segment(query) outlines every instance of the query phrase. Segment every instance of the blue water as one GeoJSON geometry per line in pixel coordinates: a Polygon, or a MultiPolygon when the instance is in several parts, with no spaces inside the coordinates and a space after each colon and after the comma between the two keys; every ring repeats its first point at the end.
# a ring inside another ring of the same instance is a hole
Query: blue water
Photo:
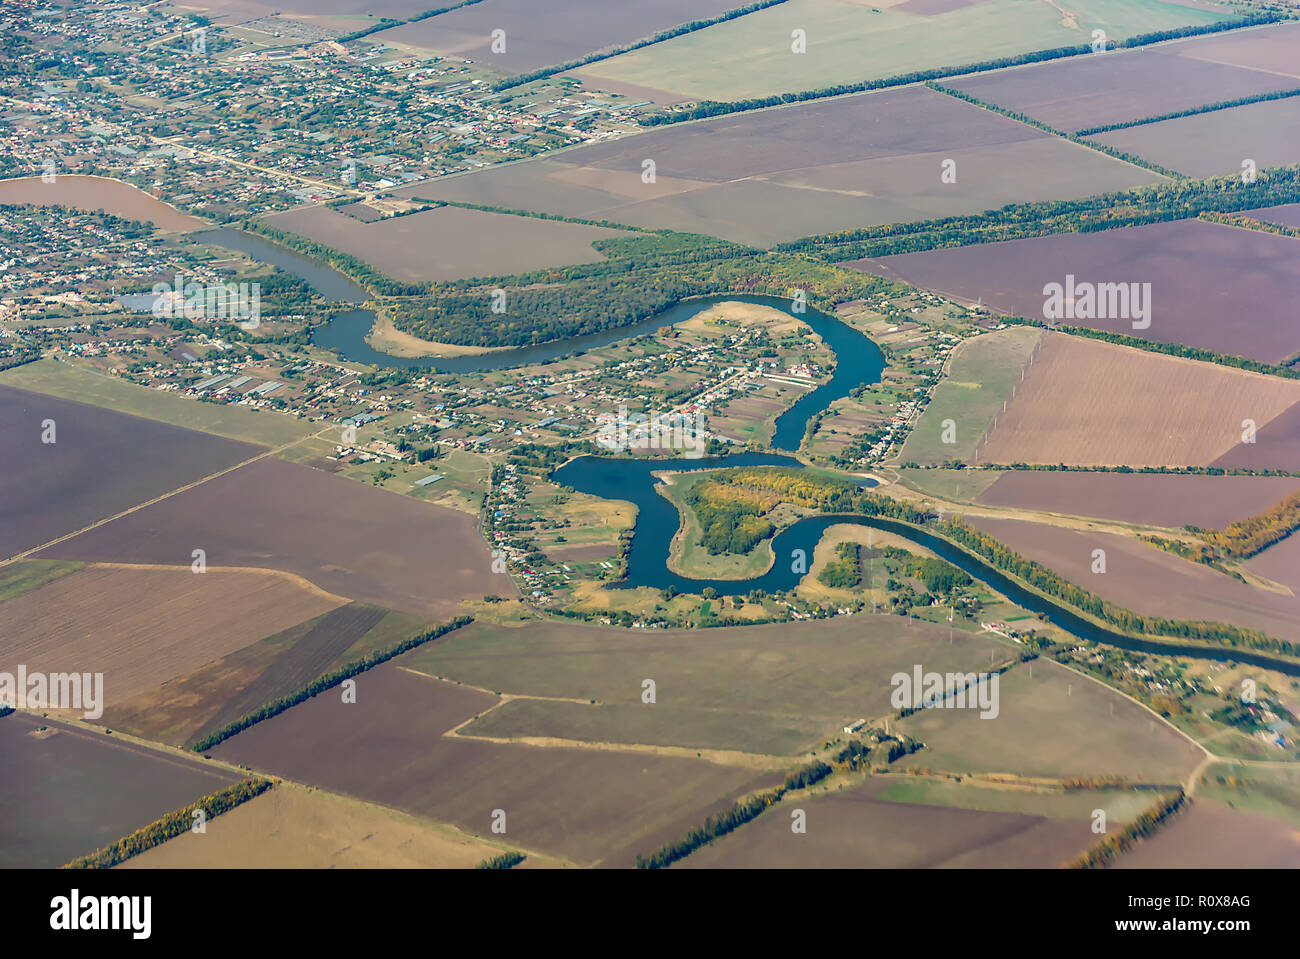
{"type": "MultiPolygon", "coordinates": [[[[602,498],[632,502],[638,511],[627,561],[627,577],[614,588],[647,587],[697,593],[710,586],[723,596],[744,595],[755,589],[771,592],[793,589],[802,576],[794,560],[800,553],[809,567],[817,544],[829,526],[848,522],[891,532],[926,547],[1002,595],[1078,637],[1132,651],[1249,663],[1300,677],[1300,665],[1259,653],[1137,639],[1093,624],[1062,606],[1030,591],[980,559],[926,530],[882,517],[819,515],[799,521],[772,538],[774,564],[764,575],[746,580],[696,580],[677,575],[666,567],[672,540],[682,522],[676,507],[657,491],[656,470],[679,472],[745,466],[802,466],[797,459],[777,453],[743,453],[722,457],[686,459],[579,457],[553,473],[554,481],[602,498]]],[[[550,361],[686,320],[716,302],[733,301],[763,304],[793,315],[788,300],[765,296],[730,294],[687,300],[634,325],[526,348],[478,356],[407,359],[376,351],[365,340],[376,317],[365,309],[346,310],[315,331],[313,343],[360,362],[388,368],[433,368],[447,372],[477,372],[550,361]]],[[[830,315],[809,308],[798,316],[820,335],[837,356],[832,379],[802,397],[776,420],[773,448],[797,452],[810,419],[859,386],[880,381],[886,359],[874,342],[830,315]]],[[[240,251],[302,277],[327,299],[355,305],[366,301],[365,290],[339,272],[253,234],[235,230],[215,230],[195,235],[198,239],[240,251]]]]}

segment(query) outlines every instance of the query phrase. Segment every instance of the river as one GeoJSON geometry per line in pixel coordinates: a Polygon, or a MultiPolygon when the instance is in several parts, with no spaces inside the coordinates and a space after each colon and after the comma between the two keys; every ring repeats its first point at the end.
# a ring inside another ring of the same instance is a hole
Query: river
{"type": "MultiPolygon", "coordinates": [[[[821,515],[805,518],[777,534],[770,543],[776,560],[765,575],[745,580],[703,580],[684,578],[667,568],[671,545],[682,520],[675,506],[657,491],[656,471],[688,471],[745,466],[802,466],[797,459],[777,453],[743,453],[696,459],[578,457],[555,471],[554,481],[600,498],[630,501],[638,511],[627,561],[627,577],[614,588],[647,587],[697,593],[710,586],[724,596],[744,595],[755,589],[771,592],[792,589],[801,577],[793,561],[800,551],[810,567],[815,547],[829,526],[848,522],[892,532],[925,547],[998,592],[1077,637],[1133,651],[1248,663],[1300,677],[1300,665],[1259,652],[1139,639],[1096,625],[1063,606],[1024,587],[980,559],[928,531],[883,517],[821,515]]],[[[340,313],[314,332],[313,343],[356,361],[387,368],[434,368],[441,372],[480,372],[554,360],[682,321],[719,302],[738,301],[773,307],[805,321],[837,355],[832,379],[802,396],[776,420],[773,449],[797,452],[810,419],[860,386],[880,381],[886,359],[874,342],[834,317],[810,307],[796,315],[789,300],[765,296],[731,294],[689,299],[634,325],[535,346],[480,355],[449,358],[401,358],[375,350],[364,340],[375,320],[373,312],[357,308],[340,313]]],[[[195,234],[196,239],[239,251],[303,278],[327,299],[356,306],[366,300],[365,290],[341,273],[261,237],[241,231],[224,229],[195,234]]]]}

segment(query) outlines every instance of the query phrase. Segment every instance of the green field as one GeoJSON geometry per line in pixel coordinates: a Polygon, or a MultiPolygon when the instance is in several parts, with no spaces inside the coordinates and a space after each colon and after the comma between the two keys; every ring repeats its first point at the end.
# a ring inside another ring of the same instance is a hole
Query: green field
{"type": "Polygon", "coordinates": [[[1300,764],[1278,764],[1266,766],[1246,766],[1235,764],[1217,764],[1207,769],[1196,792],[1197,796],[1221,801],[1234,808],[1275,816],[1300,826],[1300,764]],[[1216,781],[1221,777],[1230,781],[1222,783],[1216,781]]]}
{"type": "Polygon", "coordinates": [[[921,661],[938,669],[971,670],[1010,658],[1014,648],[989,636],[955,632],[950,641],[949,629],[889,615],[857,615],[820,621],[692,630],[630,630],[546,620],[518,628],[480,622],[401,657],[402,666],[501,693],[597,701],[601,710],[577,703],[573,709],[521,706],[502,712],[499,721],[510,736],[547,735],[595,741],[623,741],[751,751],[768,754],[801,748],[841,734],[845,722],[889,714],[890,676],[921,661]],[[654,679],[657,700],[652,706],[641,702],[643,679],[654,679]]]}
{"type": "Polygon", "coordinates": [[[967,470],[906,468],[900,470],[900,483],[907,488],[952,502],[971,503],[993,484],[1002,473],[997,470],[967,470]]]}
{"type": "Polygon", "coordinates": [[[287,415],[258,411],[245,407],[200,402],[174,393],[147,389],[124,380],[59,361],[45,359],[0,373],[0,385],[46,394],[232,439],[274,447],[294,442],[317,431],[319,426],[287,415]]]}
{"type": "Polygon", "coordinates": [[[1186,25],[1208,24],[1225,18],[1224,14],[1156,0],[1076,0],[1060,7],[1038,0],[989,0],[930,17],[874,6],[861,0],[791,0],[782,4],[585,67],[584,75],[612,80],[670,92],[692,99],[736,100],[890,77],[932,68],[960,66],[1033,51],[1091,43],[1093,29],[1104,29],[1111,40],[1186,25]],[[807,53],[792,53],[792,30],[806,32],[807,53]],[[1061,10],[1074,12],[1075,21],[1067,26],[1061,10]]]}
{"type": "Polygon", "coordinates": [[[0,567],[0,602],[10,599],[20,594],[40,587],[53,580],[84,567],[83,563],[72,561],[46,560],[22,560],[0,567]]]}
{"type": "Polygon", "coordinates": [[[1124,789],[1060,791],[1044,791],[988,787],[942,780],[906,777],[891,785],[875,797],[888,801],[955,807],[982,811],[1016,813],[1045,816],[1054,819],[1090,819],[1093,809],[1104,809],[1109,823],[1125,823],[1131,820],[1157,801],[1151,792],[1124,789]]]}
{"type": "Polygon", "coordinates": [[[965,341],[954,351],[947,374],[934,390],[931,400],[909,436],[900,454],[900,462],[943,463],[953,460],[972,462],[979,442],[1009,396],[1043,331],[1033,327],[1011,327],[965,341]],[[955,424],[952,443],[945,443],[945,423],[949,419],[955,424]]]}

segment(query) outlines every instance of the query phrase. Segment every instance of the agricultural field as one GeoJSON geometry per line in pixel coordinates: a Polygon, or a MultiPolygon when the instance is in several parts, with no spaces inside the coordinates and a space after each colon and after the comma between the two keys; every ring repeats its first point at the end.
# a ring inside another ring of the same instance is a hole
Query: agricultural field
{"type": "Polygon", "coordinates": [[[126,219],[151,223],[162,231],[185,232],[211,225],[206,221],[187,215],[126,182],[95,176],[66,175],[56,171],[53,182],[45,183],[40,176],[0,180],[0,204],[29,204],[43,206],[53,205],[92,212],[99,210],[126,219]]]}
{"type": "Polygon", "coordinates": [[[781,802],[750,823],[693,853],[680,865],[689,868],[1049,868],[1062,866],[1084,852],[1095,841],[1085,815],[1072,820],[1009,812],[977,810],[885,800],[879,793],[891,785],[883,776],[859,787],[781,802]],[[793,834],[790,814],[798,807],[806,813],[806,834],[793,834]]]}
{"type": "Polygon", "coordinates": [[[0,504],[0,558],[7,558],[73,532],[221,470],[227,469],[262,452],[258,447],[66,400],[0,385],[0,431],[7,439],[7,454],[0,469],[5,494],[0,504]]]}
{"type": "Polygon", "coordinates": [[[1191,805],[1153,836],[1148,838],[1120,857],[1113,865],[1118,868],[1137,869],[1151,868],[1164,869],[1241,869],[1245,868],[1290,869],[1300,867],[1300,828],[1295,824],[1251,811],[1236,809],[1217,800],[1197,797],[1191,805]]]}
{"type": "Polygon", "coordinates": [[[262,706],[297,691],[318,677],[372,653],[385,651],[429,628],[429,624],[415,617],[355,603],[342,606],[256,641],[122,702],[110,704],[102,722],[109,727],[175,746],[189,746],[262,706]]]}
{"type": "Polygon", "coordinates": [[[992,535],[1023,556],[1036,561],[1104,599],[1140,613],[1180,620],[1225,622],[1259,630],[1281,639],[1300,640],[1300,598],[1283,591],[1247,584],[1204,565],[1195,563],[1127,536],[1109,532],[1073,530],[1040,523],[968,516],[965,522],[992,535]],[[1106,573],[1092,573],[1095,549],[1105,550],[1106,573]]]}
{"type": "Polygon", "coordinates": [[[0,604],[0,635],[7,637],[0,669],[11,672],[20,664],[39,672],[103,673],[105,704],[113,707],[278,631],[333,609],[343,601],[284,575],[246,570],[210,569],[199,576],[183,565],[171,568],[107,567],[94,566],[63,577],[0,604]]]}
{"type": "Polygon", "coordinates": [[[657,0],[652,4],[625,5],[593,0],[559,0],[540,7],[532,0],[488,0],[379,33],[371,38],[378,42],[436,52],[441,55],[468,58],[497,73],[512,75],[571,62],[594,53],[629,44],[683,23],[715,17],[745,4],[728,0],[657,0]],[[497,53],[491,49],[493,30],[505,31],[505,49],[497,53]]]}
{"type": "Polygon", "coordinates": [[[1294,22],[1251,29],[1224,36],[1195,37],[1135,50],[1123,50],[1011,68],[946,82],[950,87],[1068,133],[1106,125],[1158,116],[1220,102],[1295,88],[1298,84],[1295,64],[1300,53],[1300,30],[1294,22]]]}
{"type": "Polygon", "coordinates": [[[559,221],[446,207],[365,223],[324,206],[302,207],[267,218],[266,223],[276,228],[296,233],[359,258],[396,279],[410,281],[445,280],[515,274],[551,267],[600,261],[603,257],[591,245],[594,240],[629,235],[618,231],[559,221]]]}
{"type": "Polygon", "coordinates": [[[204,836],[187,832],[126,861],[119,868],[144,869],[196,869],[469,868],[502,852],[501,848],[468,836],[459,831],[374,805],[287,783],[281,784],[211,821],[204,836]]]}
{"type": "Polygon", "coordinates": [[[511,704],[464,731],[470,736],[489,729],[508,730],[510,736],[553,736],[594,741],[633,742],[783,754],[839,733],[846,722],[890,713],[891,675],[920,661],[948,671],[969,671],[1011,659],[1015,648],[994,638],[893,616],[861,614],[824,621],[717,629],[633,631],[550,620],[517,627],[478,623],[403,656],[404,665],[430,675],[522,697],[575,699],[578,704],[511,704]],[[656,682],[656,704],[642,704],[642,681],[648,677],[656,682]]]}
{"type": "Polygon", "coordinates": [[[1281,225],[1300,228],[1300,204],[1285,204],[1276,206],[1247,211],[1245,215],[1265,221],[1281,225]]]}
{"type": "Polygon", "coordinates": [[[219,766],[162,754],[113,737],[18,711],[0,719],[0,759],[6,771],[6,788],[0,792],[0,866],[56,868],[78,857],[89,854],[199,798],[234,784],[241,777],[219,766]]]}
{"type": "Polygon", "coordinates": [[[1300,330],[1294,322],[1291,305],[1300,295],[1300,240],[1196,220],[1180,220],[1090,233],[1070,233],[900,255],[842,264],[934,291],[967,303],[977,302],[1002,313],[1043,321],[1047,283],[1067,284],[1067,276],[1075,276],[1075,283],[1151,284],[1142,301],[1150,314],[1142,320],[1132,317],[1061,319],[1062,323],[1134,336],[1161,343],[1174,343],[1276,364],[1300,351],[1300,330]],[[1135,330],[1133,323],[1149,321],[1149,328],[1135,330]]]}
{"type": "Polygon", "coordinates": [[[1022,777],[1063,779],[1114,776],[1137,782],[1180,784],[1202,759],[1203,751],[1146,709],[1100,683],[1042,658],[1018,665],[1000,677],[998,716],[984,719],[977,710],[929,708],[897,722],[897,730],[926,743],[926,748],[899,762],[936,771],[959,773],[1004,773],[1022,777]]]}
{"type": "Polygon", "coordinates": [[[1046,333],[1013,396],[977,450],[981,463],[1063,464],[1085,466],[1208,466],[1230,451],[1242,438],[1247,419],[1262,428],[1300,401],[1300,382],[1058,333],[1046,333]]]}
{"type": "Polygon", "coordinates": [[[492,694],[440,681],[405,670],[402,656],[358,677],[356,703],[341,703],[336,690],[325,692],[222,743],[211,751],[214,756],[454,825],[475,835],[492,836],[493,809],[506,811],[506,842],[526,853],[535,850],[577,863],[617,862],[629,865],[631,856],[659,845],[665,833],[676,836],[739,790],[765,780],[760,770],[642,752],[490,744],[452,738],[444,734],[499,701],[492,694]]]}
{"type": "Polygon", "coordinates": [[[1221,529],[1239,520],[1261,513],[1300,488],[1300,479],[1285,477],[1174,475],[1100,472],[1006,471],[974,500],[977,504],[1105,519],[1156,527],[1179,528],[1189,524],[1208,529],[1221,529]]]}
{"type": "Polygon", "coordinates": [[[42,360],[0,372],[0,392],[8,388],[70,400],[107,410],[261,446],[278,447],[303,439],[314,431],[311,424],[291,416],[262,412],[245,407],[195,402],[176,393],[150,389],[83,367],[50,359],[42,360]]]}
{"type": "MultiPolygon", "coordinates": [[[[1249,158],[1261,169],[1300,162],[1300,96],[1267,101],[1092,135],[1089,139],[1192,177],[1207,177],[1241,172],[1244,160],[1249,158]]],[[[1300,87],[1300,78],[1290,82],[1293,87],[1300,87]]]]}
{"type": "Polygon", "coordinates": [[[1024,371],[1030,364],[1044,334],[1041,330],[1030,327],[1012,327],[967,340],[959,345],[950,358],[947,374],[935,388],[928,405],[908,437],[899,455],[900,462],[945,463],[954,460],[973,462],[977,456],[981,441],[1019,385],[1024,371]]]}
{"type": "Polygon", "coordinates": [[[1090,43],[1093,28],[1104,28],[1112,38],[1220,20],[1226,13],[1151,0],[1074,0],[1066,17],[1059,8],[1026,0],[988,0],[966,4],[867,2],[860,0],[792,0],[756,13],[586,67],[580,75],[598,90],[602,82],[661,89],[690,99],[737,100],[902,75],[931,68],[956,67],[1015,54],[1090,43]],[[792,30],[805,30],[807,53],[792,53],[792,30]]]}
{"type": "Polygon", "coordinates": [[[900,468],[898,472],[900,485],[925,495],[939,498],[949,502],[964,503],[974,502],[1003,475],[1002,471],[987,469],[900,468]]]}
{"type": "Polygon", "coordinates": [[[923,87],[908,87],[685,123],[622,139],[565,150],[550,156],[397,190],[398,195],[473,203],[714,235],[763,247],[815,233],[981,211],[1016,201],[1082,196],[1157,182],[1157,175],[923,87]],[[958,182],[942,188],[939,178],[945,158],[955,160],[958,182]],[[645,160],[654,161],[654,182],[642,181],[645,160]]]}
{"type": "Polygon", "coordinates": [[[1215,467],[1227,469],[1282,469],[1290,471],[1300,471],[1300,404],[1294,404],[1258,429],[1253,443],[1242,441],[1209,464],[1215,467]]]}
{"type": "Polygon", "coordinates": [[[464,600],[513,592],[507,577],[492,573],[490,555],[476,528],[476,517],[273,458],[263,459],[65,541],[43,552],[40,557],[140,564],[189,564],[194,549],[203,549],[208,566],[274,569],[302,576],[317,587],[340,596],[436,620],[451,618],[464,600]]]}
{"type": "Polygon", "coordinates": [[[996,812],[1043,816],[1053,820],[1088,821],[1094,809],[1104,808],[1109,824],[1120,824],[1132,821],[1153,804],[1152,792],[1145,790],[1117,789],[1095,789],[1064,791],[1011,786],[1005,783],[978,784],[971,780],[955,782],[951,779],[902,776],[875,795],[880,800],[996,812]]]}
{"type": "Polygon", "coordinates": [[[1293,534],[1266,549],[1248,560],[1246,566],[1251,572],[1287,586],[1300,595],[1300,538],[1293,534]]]}

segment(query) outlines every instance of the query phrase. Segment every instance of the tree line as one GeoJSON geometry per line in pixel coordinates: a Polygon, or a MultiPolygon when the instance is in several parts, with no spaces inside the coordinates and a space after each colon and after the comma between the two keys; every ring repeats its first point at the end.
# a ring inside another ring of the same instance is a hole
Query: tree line
{"type": "Polygon", "coordinates": [[[832,773],[832,767],[821,761],[814,762],[787,775],[781,786],[736,802],[728,809],[708,817],[702,825],[690,831],[684,839],[660,848],[648,856],[638,855],[636,859],[636,869],[655,869],[666,868],[701,847],[731,832],[760,815],[783,797],[786,793],[813,785],[832,773]]]}
{"type": "Polygon", "coordinates": [[[63,869],[104,869],[111,868],[131,858],[189,831],[195,821],[194,812],[200,810],[209,821],[272,788],[272,780],[260,778],[247,778],[223,790],[213,793],[169,814],[93,853],[73,860],[65,865],[63,869]]]}

